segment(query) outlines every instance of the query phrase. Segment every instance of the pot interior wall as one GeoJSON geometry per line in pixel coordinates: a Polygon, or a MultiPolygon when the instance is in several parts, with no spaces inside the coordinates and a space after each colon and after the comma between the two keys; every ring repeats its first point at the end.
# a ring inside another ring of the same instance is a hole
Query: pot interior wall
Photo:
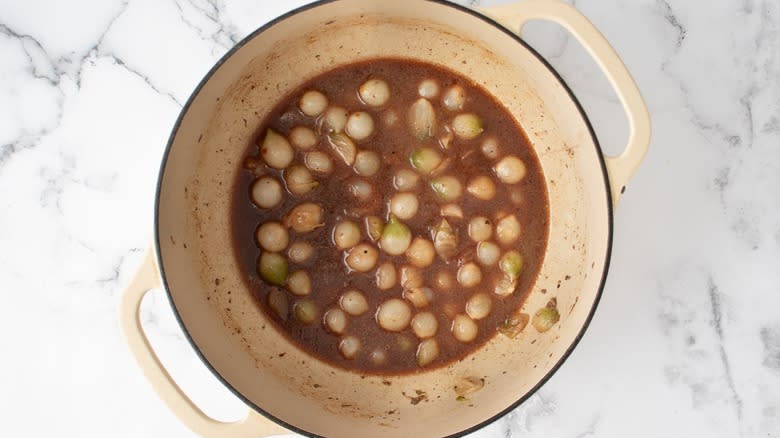
{"type": "Polygon", "coordinates": [[[597,298],[608,252],[609,226],[608,193],[599,154],[581,113],[557,79],[530,51],[492,24],[450,5],[416,0],[342,0],[316,6],[277,22],[248,41],[218,68],[193,99],[176,132],[163,170],[159,206],[158,242],[164,275],[176,310],[198,349],[224,380],[250,402],[278,418],[302,430],[321,435],[395,436],[408,434],[447,435],[470,428],[501,412],[533,389],[562,358],[578,336],[597,298]],[[500,100],[523,125],[542,163],[550,201],[550,242],[539,279],[524,307],[529,315],[556,297],[562,320],[552,330],[540,335],[530,325],[514,341],[498,335],[481,350],[462,361],[440,369],[399,377],[366,376],[337,369],[313,359],[284,340],[244,288],[230,247],[229,212],[230,191],[243,151],[265,113],[301,82],[332,67],[352,61],[387,56],[433,61],[473,79],[500,100]],[[485,388],[459,403],[452,388],[456,378],[469,376],[486,377],[485,388]],[[426,394],[421,403],[411,403],[420,394],[426,394]]]}

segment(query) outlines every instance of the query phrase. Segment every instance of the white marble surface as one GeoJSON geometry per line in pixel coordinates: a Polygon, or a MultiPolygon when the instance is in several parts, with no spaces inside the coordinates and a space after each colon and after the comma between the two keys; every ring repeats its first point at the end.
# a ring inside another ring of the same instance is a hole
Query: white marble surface
{"type": "MultiPolygon", "coordinates": [[[[632,0],[576,0],[576,5],[607,35],[634,75],[652,111],[654,131],[650,153],[617,210],[612,268],[596,318],[579,347],[549,383],[512,414],[477,433],[474,437],[780,437],[780,70],[778,40],[780,5],[774,0],[632,0]]],[[[204,73],[233,44],[256,27],[305,1],[140,0],[0,1],[0,381],[0,435],[11,437],[191,436],[155,396],[130,357],[117,327],[117,303],[152,236],[152,199],[158,165],[168,134],[181,106],[204,73]]],[[[611,90],[575,42],[554,26],[533,24],[527,37],[562,73],[585,104],[606,150],[619,151],[626,133],[625,120],[611,90]]],[[[218,419],[238,419],[245,409],[205,370],[183,338],[163,295],[157,292],[146,303],[145,321],[165,361],[197,402],[218,419]]]]}

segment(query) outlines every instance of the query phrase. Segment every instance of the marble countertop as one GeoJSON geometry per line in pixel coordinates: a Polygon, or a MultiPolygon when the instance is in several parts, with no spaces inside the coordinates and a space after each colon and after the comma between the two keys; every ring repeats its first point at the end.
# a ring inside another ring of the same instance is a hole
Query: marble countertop
{"type": "MultiPolygon", "coordinates": [[[[576,0],[576,7],[589,17],[613,44],[637,80],[651,110],[654,127],[651,150],[616,211],[612,266],[597,316],[578,348],[550,381],[518,409],[473,437],[780,437],[780,89],[780,4],[773,0],[695,2],[680,0],[576,0]]],[[[152,236],[153,196],[159,161],[173,122],[196,83],[220,56],[256,27],[305,1],[203,0],[127,0],[21,1],[0,0],[0,361],[0,435],[12,437],[192,436],[160,402],[132,360],[118,329],[117,307],[122,291],[137,268],[152,236]]],[[[620,151],[628,129],[614,94],[580,46],[554,25],[534,23],[527,28],[526,37],[561,72],[583,103],[607,152],[620,151]]],[[[176,324],[164,294],[156,292],[144,304],[144,321],[162,358],[191,397],[211,415],[224,420],[240,418],[246,410],[199,362],[176,324]]],[[[491,5],[502,1],[459,1],[463,4],[491,5]]]]}

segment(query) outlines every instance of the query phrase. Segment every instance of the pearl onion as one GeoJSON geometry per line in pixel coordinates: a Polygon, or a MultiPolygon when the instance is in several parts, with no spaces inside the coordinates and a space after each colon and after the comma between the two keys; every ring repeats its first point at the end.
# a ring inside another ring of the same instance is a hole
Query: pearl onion
{"type": "Polygon", "coordinates": [[[468,228],[468,233],[470,237],[473,241],[478,242],[484,241],[490,238],[492,234],[492,225],[491,221],[487,218],[483,216],[477,216],[472,219],[469,223],[468,228]]]}
{"type": "Polygon", "coordinates": [[[290,142],[296,147],[302,150],[309,150],[317,144],[317,138],[315,132],[311,129],[305,126],[297,126],[292,128],[289,134],[290,142]]]}
{"type": "Polygon", "coordinates": [[[332,308],[327,311],[324,316],[323,321],[326,329],[335,334],[342,334],[344,331],[348,322],[346,313],[345,313],[340,309],[336,308],[332,308]]]}
{"type": "Polygon", "coordinates": [[[360,348],[360,343],[359,339],[355,336],[350,335],[343,338],[340,342],[338,347],[340,352],[344,358],[349,359],[354,358],[357,354],[360,348]]]}
{"type": "Polygon", "coordinates": [[[281,184],[273,178],[269,177],[261,177],[252,185],[251,192],[251,197],[253,201],[258,207],[268,209],[275,207],[282,201],[283,194],[281,184]]]}
{"type": "Polygon", "coordinates": [[[454,337],[461,342],[471,342],[476,338],[478,331],[478,326],[471,318],[465,315],[459,314],[455,316],[452,325],[452,332],[454,337]]]}
{"type": "Polygon", "coordinates": [[[435,80],[431,79],[426,79],[419,84],[418,89],[419,96],[429,99],[435,98],[439,93],[439,85],[435,80]]]}
{"type": "Polygon", "coordinates": [[[316,181],[307,168],[299,165],[294,165],[285,170],[284,176],[287,187],[290,192],[296,195],[304,195],[315,189],[320,184],[317,180],[316,181]]]}
{"type": "Polygon", "coordinates": [[[465,91],[462,87],[458,85],[454,85],[446,90],[444,95],[442,99],[444,105],[448,110],[453,111],[458,111],[462,109],[464,105],[466,97],[465,95],[465,91]]]}
{"type": "Polygon", "coordinates": [[[411,193],[398,193],[391,198],[390,203],[390,212],[400,219],[405,220],[410,219],[415,216],[418,210],[419,204],[417,197],[411,193]]]}
{"type": "Polygon", "coordinates": [[[294,314],[299,321],[305,324],[310,324],[316,320],[318,315],[318,310],[316,304],[312,301],[307,299],[303,299],[295,303],[293,307],[294,314]]]}
{"type": "Polygon", "coordinates": [[[475,264],[471,262],[465,264],[458,270],[457,277],[458,282],[464,287],[468,288],[473,287],[479,284],[482,280],[482,274],[480,268],[475,264]]]}
{"type": "Polygon", "coordinates": [[[496,237],[499,242],[504,245],[508,245],[517,241],[520,235],[521,227],[515,215],[509,215],[499,220],[496,226],[496,237]]]}
{"type": "Polygon", "coordinates": [[[346,123],[346,133],[355,140],[359,141],[367,139],[374,132],[374,122],[370,114],[361,110],[350,115],[346,123]]]}
{"type": "Polygon", "coordinates": [[[291,163],[294,157],[294,152],[287,139],[269,128],[260,147],[260,154],[267,165],[276,169],[284,169],[291,163]]]}
{"type": "Polygon", "coordinates": [[[390,289],[396,285],[397,281],[397,273],[394,265],[390,262],[386,262],[378,267],[376,273],[376,280],[377,288],[381,290],[386,290],[390,289]]]}
{"type": "Polygon", "coordinates": [[[465,309],[468,316],[475,320],[483,319],[489,315],[492,309],[492,301],[489,295],[484,293],[478,293],[468,299],[465,309]]]}
{"type": "Polygon", "coordinates": [[[289,242],[289,236],[285,227],[281,224],[277,222],[268,222],[259,226],[256,232],[256,239],[260,246],[267,251],[276,252],[284,250],[287,246],[289,242]]]}
{"type": "Polygon", "coordinates": [[[435,360],[439,355],[440,351],[437,342],[435,338],[429,338],[421,341],[416,352],[416,357],[418,366],[423,367],[429,364],[435,360]]]}
{"type": "Polygon", "coordinates": [[[310,90],[305,92],[299,101],[299,107],[304,114],[311,117],[317,116],[323,112],[327,106],[328,102],[327,97],[321,92],[314,90],[310,90]]]}
{"type": "Polygon", "coordinates": [[[394,187],[398,190],[402,191],[406,191],[411,190],[415,188],[418,182],[419,178],[418,174],[411,170],[407,169],[401,169],[395,174],[393,181],[394,187]]]}
{"type": "Polygon", "coordinates": [[[467,185],[467,192],[477,199],[488,201],[494,198],[496,194],[496,186],[490,178],[486,176],[477,176],[469,181],[467,185]]]}
{"type": "Polygon", "coordinates": [[[314,249],[309,243],[301,241],[302,242],[296,242],[291,245],[288,251],[288,256],[292,262],[297,263],[302,263],[309,259],[313,253],[314,249]]]}
{"type": "Polygon", "coordinates": [[[354,271],[363,273],[372,270],[376,264],[378,257],[378,250],[371,245],[363,243],[352,248],[347,255],[346,260],[347,265],[354,271]]]}
{"type": "Polygon", "coordinates": [[[314,172],[325,174],[331,173],[333,169],[333,162],[329,155],[320,151],[314,151],[306,154],[304,158],[304,163],[308,169],[314,172]]]}
{"type": "Polygon", "coordinates": [[[359,243],[361,238],[360,231],[360,227],[355,223],[351,221],[342,221],[335,226],[333,233],[333,239],[338,249],[341,250],[347,249],[353,247],[359,243]]]}
{"type": "Polygon", "coordinates": [[[347,313],[353,316],[358,316],[366,312],[369,307],[368,303],[364,295],[358,290],[353,289],[346,292],[340,297],[339,302],[340,307],[347,313]]]}
{"type": "Polygon", "coordinates": [[[414,239],[405,253],[406,257],[412,265],[422,268],[432,265],[435,255],[435,250],[432,242],[422,237],[418,237],[414,239]]]}
{"type": "Polygon", "coordinates": [[[383,302],[377,310],[376,317],[377,323],[385,330],[393,332],[399,332],[403,330],[409,325],[411,318],[411,310],[409,306],[405,301],[395,298],[383,302]]]}
{"type": "Polygon", "coordinates": [[[491,266],[495,264],[498,260],[501,254],[499,246],[492,242],[488,241],[482,241],[477,244],[477,261],[484,266],[491,266]]]}
{"type": "Polygon", "coordinates": [[[497,163],[494,168],[496,175],[502,182],[509,184],[514,184],[520,182],[525,176],[527,171],[524,162],[516,156],[507,156],[497,163]]]}
{"type": "Polygon", "coordinates": [[[289,275],[287,279],[287,287],[290,292],[296,295],[301,296],[309,295],[311,293],[312,289],[311,279],[309,275],[306,271],[296,271],[289,275]]]}
{"type": "Polygon", "coordinates": [[[359,175],[366,176],[373,176],[380,170],[381,164],[381,160],[378,154],[372,151],[361,151],[357,153],[354,165],[354,169],[359,175]]]}

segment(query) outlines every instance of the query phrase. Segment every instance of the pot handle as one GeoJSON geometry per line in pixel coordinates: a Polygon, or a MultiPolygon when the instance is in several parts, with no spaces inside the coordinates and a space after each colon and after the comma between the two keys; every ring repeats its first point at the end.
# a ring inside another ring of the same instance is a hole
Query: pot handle
{"type": "Polygon", "coordinates": [[[121,327],[129,347],[139,366],[157,394],[182,423],[198,435],[208,438],[235,438],[264,437],[273,435],[291,433],[252,410],[244,420],[231,423],[225,423],[214,420],[201,411],[187,396],[175,382],[162,364],[152,348],[143,330],[140,317],[140,308],[143,297],[150,290],[161,286],[160,275],[158,271],[153,249],[149,249],[139,270],[123,295],[120,307],[120,319],[121,327]]]}
{"type": "Polygon", "coordinates": [[[614,88],[628,116],[629,128],[629,136],[627,145],[622,153],[615,157],[605,157],[606,165],[609,175],[613,205],[616,205],[627,183],[636,171],[648,150],[651,134],[651,123],[647,107],[633,79],[618,55],[605,38],[588,19],[573,7],[559,0],[526,0],[515,3],[480,9],[480,11],[512,31],[519,33],[524,25],[530,20],[541,19],[552,21],[559,24],[575,36],[597,63],[614,88]]]}

